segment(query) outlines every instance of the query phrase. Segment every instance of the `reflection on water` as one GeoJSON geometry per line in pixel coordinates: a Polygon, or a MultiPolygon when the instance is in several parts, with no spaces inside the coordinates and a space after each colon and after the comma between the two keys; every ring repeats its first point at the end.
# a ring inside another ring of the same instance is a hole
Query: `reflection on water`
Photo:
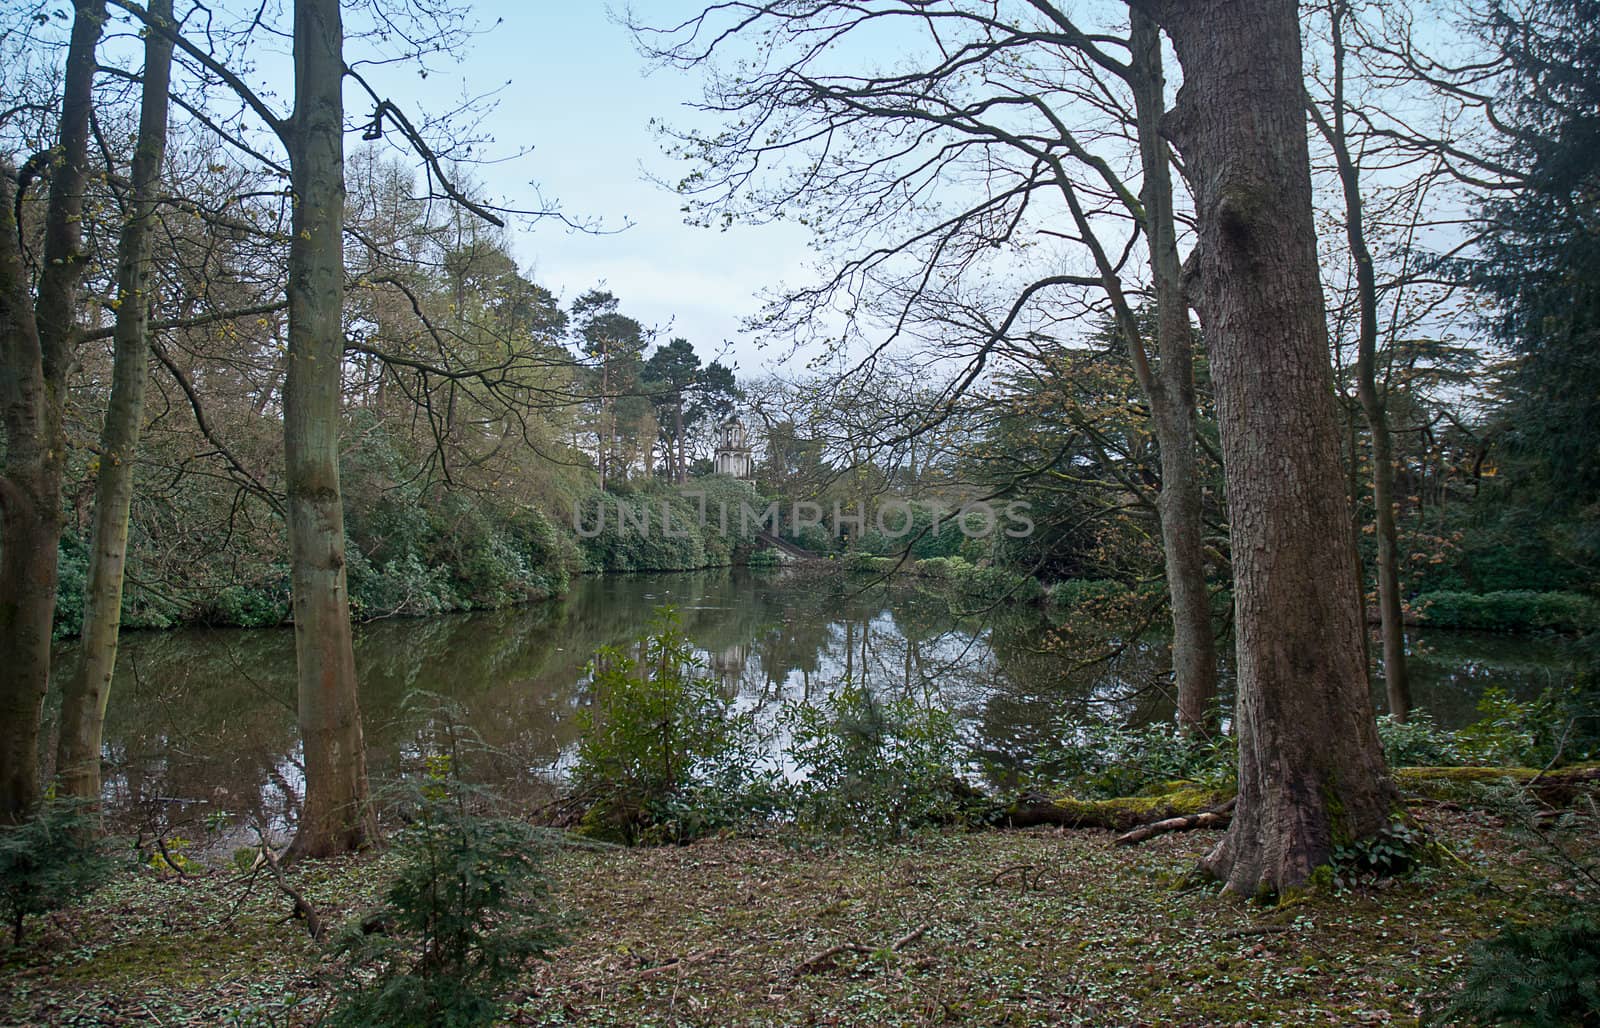
{"type": "MultiPolygon", "coordinates": [[[[477,767],[515,795],[545,779],[574,741],[573,713],[585,700],[584,666],[598,646],[629,644],[663,604],[677,607],[686,633],[739,704],[767,709],[815,695],[848,676],[883,694],[912,695],[955,711],[983,756],[1002,767],[1025,758],[1059,717],[1102,715],[1146,719],[1171,715],[1167,646],[1159,638],[1125,646],[1114,659],[1052,643],[1037,609],[1023,607],[964,617],[916,587],[854,586],[830,578],[735,571],[584,578],[565,600],[507,611],[360,625],[355,642],[371,774],[376,782],[391,778],[421,749],[432,726],[413,700],[418,690],[454,701],[492,752],[477,767]]],[[[130,822],[191,820],[215,809],[280,824],[292,813],[300,782],[294,708],[293,635],[288,629],[132,633],[124,639],[106,725],[108,806],[130,822]]],[[[1438,632],[1420,639],[1412,676],[1417,701],[1447,726],[1467,723],[1483,687],[1499,684],[1517,695],[1531,695],[1563,676],[1567,658],[1559,641],[1438,632]]],[[[57,652],[57,675],[70,674],[79,657],[75,644],[57,652]]]]}

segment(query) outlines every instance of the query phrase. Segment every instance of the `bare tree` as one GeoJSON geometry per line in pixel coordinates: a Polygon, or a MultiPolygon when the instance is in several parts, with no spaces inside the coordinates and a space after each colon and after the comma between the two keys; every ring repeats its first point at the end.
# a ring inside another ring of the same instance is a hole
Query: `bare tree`
{"type": "Polygon", "coordinates": [[[764,323],[770,334],[836,328],[841,308],[850,322],[844,336],[871,339],[871,355],[845,373],[857,374],[899,342],[962,361],[913,433],[930,431],[994,361],[1032,335],[1071,322],[1060,309],[1084,310],[1097,303],[1112,316],[1150,406],[1163,469],[1158,503],[1174,629],[1174,668],[1182,723],[1187,730],[1211,729],[1217,670],[1201,533],[1201,482],[1196,466],[1193,340],[1181,270],[1170,156],[1159,130],[1164,84],[1158,34],[1147,19],[1136,18],[1128,34],[1084,31],[1060,5],[1039,0],[1012,9],[986,3],[842,2],[771,3],[751,1],[717,5],[670,29],[633,25],[647,50],[670,65],[707,71],[707,109],[729,118],[720,134],[681,137],[685,150],[702,164],[682,185],[704,216],[806,219],[839,257],[821,285],[782,297],[764,323]],[[920,47],[901,70],[872,73],[839,67],[830,47],[884,30],[903,33],[920,47]],[[747,63],[725,72],[714,62],[743,41],[754,51],[747,63]],[[1147,339],[1135,310],[1144,294],[1158,310],[1154,339],[1147,339]],[[1132,256],[1143,243],[1149,277],[1139,282],[1132,256]],[[1040,275],[1039,263],[1053,258],[1058,265],[1088,267],[1040,275]]]}
{"type": "Polygon", "coordinates": [[[290,856],[321,857],[360,848],[376,840],[376,824],[369,800],[345,566],[345,538],[339,474],[339,442],[343,348],[344,76],[343,32],[339,0],[295,0],[293,24],[296,107],[280,131],[289,156],[295,203],[289,261],[289,347],[284,389],[284,438],[288,528],[298,676],[298,713],[306,771],[306,794],[290,856]]]}
{"type": "Polygon", "coordinates": [[[56,145],[19,169],[0,165],[0,411],[6,434],[6,460],[0,479],[0,700],[0,822],[14,822],[26,816],[39,797],[38,731],[49,676],[51,633],[58,581],[57,548],[62,524],[60,494],[66,457],[62,411],[76,333],[79,284],[85,267],[81,225],[89,165],[88,147],[97,46],[106,17],[104,0],[77,0],[66,62],[56,145]],[[32,175],[47,166],[50,182],[44,221],[43,261],[34,280],[22,248],[23,232],[16,216],[32,175]]]}
{"type": "MultiPolygon", "coordinates": [[[[88,580],[85,587],[82,639],[83,660],[77,675],[64,686],[56,765],[63,793],[97,802],[101,792],[100,767],[102,733],[118,647],[134,465],[143,419],[149,359],[148,331],[152,297],[151,241],[155,229],[168,122],[168,96],[173,47],[168,33],[153,31],[146,34],[140,125],[131,171],[132,196],[119,244],[112,383],[101,437],[88,580]]],[[[150,0],[148,15],[153,22],[171,25],[173,18],[172,0],[150,0]]]]}
{"type": "Polygon", "coordinates": [[[1398,804],[1376,733],[1362,649],[1363,617],[1335,428],[1324,302],[1319,278],[1305,114],[1298,4],[1290,0],[1151,0],[1139,3],[1170,35],[1185,76],[1177,105],[1163,123],[1188,165],[1198,218],[1198,307],[1212,357],[1231,516],[1238,662],[1236,728],[1239,747],[1239,798],[1231,829],[1202,865],[1236,894],[1271,894],[1302,886],[1339,844],[1384,832],[1398,804]]]}
{"type": "Polygon", "coordinates": [[[1344,24],[1350,13],[1345,0],[1332,0],[1329,7],[1332,60],[1332,95],[1327,116],[1313,103],[1307,105],[1314,123],[1332,151],[1345,206],[1346,238],[1355,267],[1358,316],[1355,373],[1357,395],[1370,437],[1376,547],[1377,587],[1381,624],[1384,675],[1389,712],[1402,723],[1408,718],[1412,703],[1407,663],[1399,578],[1399,560],[1394,497],[1394,454],[1385,399],[1379,388],[1377,371],[1379,326],[1377,270],[1367,239],[1360,169],[1352,153],[1347,128],[1348,105],[1345,94],[1347,42],[1344,24]]]}

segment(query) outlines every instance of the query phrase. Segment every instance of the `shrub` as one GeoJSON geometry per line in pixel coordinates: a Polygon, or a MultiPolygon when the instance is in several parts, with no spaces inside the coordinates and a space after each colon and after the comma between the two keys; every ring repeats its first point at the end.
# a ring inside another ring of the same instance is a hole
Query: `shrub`
{"type": "Polygon", "coordinates": [[[1462,756],[1454,733],[1439,727],[1426,710],[1414,710],[1406,722],[1397,721],[1392,714],[1381,714],[1377,720],[1378,735],[1389,767],[1434,766],[1458,765],[1462,763],[1462,756]]]}
{"type": "Polygon", "coordinates": [[[747,566],[751,568],[762,569],[774,568],[781,565],[781,560],[775,550],[769,549],[752,550],[746,559],[747,566]]]}
{"type": "Polygon", "coordinates": [[[1132,590],[1123,583],[1112,580],[1084,580],[1074,579],[1053,583],[1047,590],[1049,602],[1055,607],[1063,611],[1070,611],[1087,605],[1103,605],[1120,602],[1126,599],[1132,590]]]}
{"type": "MultiPolygon", "coordinates": [[[[594,493],[582,506],[579,524],[593,536],[579,539],[586,567],[598,571],[668,571],[697,569],[708,565],[705,534],[699,527],[699,511],[676,494],[657,490],[633,498],[611,493],[594,493]],[[672,533],[664,531],[661,521],[664,511],[671,509],[672,533]]],[[[737,522],[737,508],[731,512],[731,522],[737,522]]]]}
{"type": "Polygon", "coordinates": [[[89,558],[88,548],[75,532],[68,531],[63,533],[58,545],[58,581],[55,611],[53,617],[53,634],[56,639],[78,636],[81,632],[84,614],[84,592],[87,579],[89,558]]]}
{"type": "Polygon", "coordinates": [[[1558,759],[1568,763],[1589,757],[1595,740],[1594,726],[1600,711],[1596,709],[1596,693],[1580,684],[1568,689],[1547,689],[1532,700],[1516,700],[1499,687],[1487,687],[1477,703],[1480,719],[1456,733],[1456,744],[1464,763],[1515,766],[1541,766],[1558,759]]]}
{"type": "Polygon", "coordinates": [[[639,658],[612,647],[599,650],[590,666],[592,703],[578,713],[579,743],[573,783],[578,793],[595,797],[581,828],[586,834],[627,843],[685,841],[720,826],[710,812],[727,805],[716,798],[737,797],[756,776],[761,751],[750,714],[736,714],[717,681],[707,675],[679,626],[675,613],[669,608],[660,611],[648,635],[638,643],[639,658]]]}
{"type": "Polygon", "coordinates": [[[1564,632],[1588,631],[1600,627],[1600,603],[1582,594],[1559,592],[1503,591],[1480,594],[1457,592],[1433,592],[1420,595],[1410,603],[1427,625],[1437,627],[1511,632],[1544,630],[1564,632]]]}
{"type": "Polygon", "coordinates": [[[1435,1024],[1510,1024],[1551,1028],[1600,1024],[1600,925],[1591,914],[1574,913],[1552,924],[1516,925],[1477,945],[1471,953],[1456,992],[1426,1020],[1435,1024]]]}
{"type": "Polygon", "coordinates": [[[962,552],[968,542],[973,542],[961,530],[951,511],[941,509],[937,513],[933,507],[920,503],[910,503],[910,520],[907,524],[905,511],[884,515],[885,527],[896,534],[887,537],[874,525],[861,534],[856,543],[858,549],[872,554],[899,557],[909,544],[912,558],[916,560],[954,556],[962,552]],[[933,531],[936,512],[938,519],[938,531],[933,531]]]}
{"type": "Polygon", "coordinates": [[[791,736],[785,750],[786,761],[803,777],[794,788],[798,818],[803,827],[854,834],[876,841],[896,839],[917,827],[961,821],[968,815],[967,802],[975,793],[962,782],[968,761],[951,715],[908,698],[885,701],[847,680],[831,695],[818,702],[788,706],[782,719],[791,736]]]}
{"type": "Polygon", "coordinates": [[[1176,781],[1189,781],[1216,788],[1231,788],[1236,775],[1237,758],[1234,738],[1218,734],[1212,737],[1184,736],[1171,722],[1132,727],[1106,720],[1077,721],[1065,718],[1057,723],[1056,742],[1042,751],[1039,772],[1047,784],[1063,786],[1079,796],[1090,798],[1113,798],[1129,796],[1176,781]]]}
{"type": "Polygon", "coordinates": [[[287,569],[284,569],[283,579],[251,586],[233,585],[225,587],[212,599],[201,619],[209,623],[249,628],[277,626],[289,617],[290,605],[287,569]]]}
{"type": "Polygon", "coordinates": [[[456,601],[450,588],[448,571],[441,567],[424,567],[415,553],[407,553],[404,557],[386,562],[380,567],[372,566],[362,553],[352,545],[347,550],[347,569],[352,612],[357,618],[369,618],[395,614],[411,616],[428,616],[454,609],[456,601]]]}
{"type": "Polygon", "coordinates": [[[1587,820],[1568,813],[1551,823],[1523,789],[1487,790],[1480,798],[1504,823],[1507,831],[1522,842],[1522,855],[1544,865],[1554,883],[1547,894],[1528,898],[1523,905],[1532,918],[1525,923],[1511,925],[1471,949],[1465,965],[1455,973],[1443,1001],[1427,1003],[1424,1022],[1438,1024],[1514,1024],[1549,1028],[1600,1024],[1600,866],[1587,846],[1569,844],[1569,840],[1587,840],[1587,820]]]}
{"type": "Polygon", "coordinates": [[[401,867],[385,894],[381,909],[346,930],[335,951],[346,959],[351,981],[325,1023],[336,1026],[395,1025],[470,1026],[493,1024],[501,1013],[501,994],[531,959],[544,959],[563,941],[547,903],[548,890],[541,859],[545,844],[541,833],[519,821],[482,815],[472,808],[479,795],[457,778],[452,756],[431,756],[426,761],[426,774],[411,788],[415,820],[394,840],[401,867]]]}
{"type": "Polygon", "coordinates": [[[90,805],[84,800],[48,797],[30,819],[16,826],[0,827],[0,910],[12,928],[14,945],[22,944],[26,917],[48,914],[76,903],[97,889],[110,875],[114,864],[98,839],[98,820],[90,805]]]}

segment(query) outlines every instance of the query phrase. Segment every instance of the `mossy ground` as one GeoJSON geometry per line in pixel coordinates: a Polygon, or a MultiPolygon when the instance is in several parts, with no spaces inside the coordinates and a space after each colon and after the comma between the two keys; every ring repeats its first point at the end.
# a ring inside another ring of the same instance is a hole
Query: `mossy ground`
{"type": "MultiPolygon", "coordinates": [[[[936,835],[882,849],[785,838],[711,840],[687,847],[605,851],[561,850],[550,861],[558,898],[573,917],[570,944],[522,979],[507,1018],[523,1025],[1276,1024],[1414,1023],[1420,997],[1436,987],[1473,941],[1528,913],[1551,887],[1540,864],[1481,813],[1434,809],[1419,818],[1459,859],[1400,880],[1269,908],[1219,898],[1210,888],[1185,888],[1185,874],[1217,837],[1207,832],[1165,836],[1133,849],[1114,848],[1106,832],[1048,830],[936,835]],[[858,944],[868,952],[845,951],[798,974],[802,963],[840,942],[858,944]]],[[[37,926],[25,951],[0,951],[0,1021],[9,1024],[297,1024],[315,1021],[339,969],[325,962],[264,875],[246,899],[235,874],[216,870],[182,880],[127,872],[84,908],[37,926]]],[[[369,857],[313,864],[291,873],[334,922],[366,908],[380,887],[387,858],[369,857]]]]}

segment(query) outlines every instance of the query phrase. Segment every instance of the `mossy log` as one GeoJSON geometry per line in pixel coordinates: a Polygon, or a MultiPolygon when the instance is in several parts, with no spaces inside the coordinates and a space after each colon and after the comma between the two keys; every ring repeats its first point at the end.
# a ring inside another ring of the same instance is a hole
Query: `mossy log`
{"type": "Polygon", "coordinates": [[[1600,787],[1600,764],[1589,763],[1548,770],[1527,768],[1483,767],[1410,767],[1395,770],[1395,779],[1402,792],[1431,799],[1456,800],[1468,797],[1481,786],[1501,784],[1524,787],[1541,802],[1556,806],[1569,805],[1577,796],[1600,787]]]}
{"type": "Polygon", "coordinates": [[[1151,795],[1126,797],[1103,800],[1081,800],[1068,796],[1050,797],[1037,793],[1026,793],[999,813],[998,823],[1005,827],[1022,828],[1047,825],[1076,829],[1099,829],[1124,832],[1141,825],[1176,817],[1202,813],[1226,803],[1231,796],[1230,791],[1187,785],[1151,795]]]}
{"type": "MultiPolygon", "coordinates": [[[[1217,812],[1234,797],[1231,790],[1210,789],[1187,782],[1172,782],[1144,795],[1101,800],[1082,800],[1067,796],[1050,797],[1039,793],[1027,793],[997,813],[993,821],[1003,827],[1022,828],[1047,825],[1076,829],[1096,829],[1123,832],[1169,819],[1196,818],[1188,827],[1225,827],[1228,821],[1226,817],[1199,819],[1198,815],[1217,812]]],[[[1600,764],[1586,764],[1545,771],[1529,768],[1468,767],[1413,767],[1397,769],[1393,775],[1403,793],[1437,799],[1461,799],[1483,785],[1501,783],[1525,786],[1541,802],[1553,805],[1568,805],[1575,797],[1600,787],[1600,764]]]]}

